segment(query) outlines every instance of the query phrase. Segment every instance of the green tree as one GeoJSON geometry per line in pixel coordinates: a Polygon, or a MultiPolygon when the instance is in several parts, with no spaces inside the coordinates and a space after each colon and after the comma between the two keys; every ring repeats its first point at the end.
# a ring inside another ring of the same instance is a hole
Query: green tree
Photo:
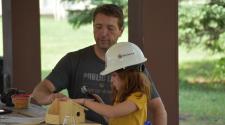
{"type": "MultiPolygon", "coordinates": [[[[115,4],[121,7],[122,9],[123,7],[123,10],[125,17],[126,18],[128,14],[128,0],[91,0],[90,5],[86,6],[87,7],[83,10],[82,11],[68,10],[68,19],[69,23],[73,25],[74,28],[78,28],[82,25],[88,24],[92,22],[92,15],[95,8],[97,6],[102,4],[111,3],[115,4]],[[94,5],[94,9],[93,7],[94,5]]],[[[86,0],[61,0],[64,1],[73,3],[85,1],[86,0]]]]}
{"type": "Polygon", "coordinates": [[[225,1],[223,0],[213,0],[210,2],[205,4],[197,5],[191,5],[180,4],[179,9],[179,43],[188,45],[191,49],[194,46],[198,45],[202,45],[203,46],[207,49],[211,50],[214,52],[219,52],[223,53],[225,50],[225,1]]]}
{"type": "Polygon", "coordinates": [[[211,0],[210,2],[203,4],[187,5],[189,4],[182,4],[182,1],[179,7],[179,44],[183,44],[190,48],[190,49],[197,45],[203,46],[205,49],[215,53],[221,53],[222,55],[221,59],[218,60],[216,64],[216,68],[214,72],[217,76],[215,77],[218,77],[222,79],[224,79],[225,69],[225,19],[225,1],[223,0],[211,0]]]}

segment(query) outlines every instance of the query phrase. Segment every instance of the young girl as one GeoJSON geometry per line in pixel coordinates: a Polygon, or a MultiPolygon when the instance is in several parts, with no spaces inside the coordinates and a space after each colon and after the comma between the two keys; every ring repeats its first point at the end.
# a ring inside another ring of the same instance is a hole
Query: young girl
{"type": "Polygon", "coordinates": [[[143,63],[147,60],[144,56],[142,52],[135,44],[128,42],[122,42],[114,45],[106,51],[106,66],[105,70],[101,72],[101,75],[106,75],[111,73],[111,78],[113,98],[114,104],[110,105],[99,103],[89,99],[74,99],[74,101],[91,109],[107,118],[108,118],[109,125],[144,125],[144,123],[147,119],[147,104],[150,97],[150,82],[143,72],[143,63]]]}

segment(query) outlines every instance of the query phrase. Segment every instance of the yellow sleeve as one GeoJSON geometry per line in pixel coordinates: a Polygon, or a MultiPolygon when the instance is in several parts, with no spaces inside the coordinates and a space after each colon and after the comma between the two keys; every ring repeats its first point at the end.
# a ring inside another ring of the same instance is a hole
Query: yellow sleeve
{"type": "Polygon", "coordinates": [[[143,107],[147,106],[147,99],[146,95],[140,92],[134,92],[136,93],[132,93],[127,99],[128,100],[134,103],[135,103],[138,108],[138,109],[142,109],[143,107]]]}

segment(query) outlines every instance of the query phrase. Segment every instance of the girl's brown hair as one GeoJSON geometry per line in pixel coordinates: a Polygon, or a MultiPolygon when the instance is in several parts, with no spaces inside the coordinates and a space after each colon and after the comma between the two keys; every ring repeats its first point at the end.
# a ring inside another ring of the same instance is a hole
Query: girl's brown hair
{"type": "Polygon", "coordinates": [[[146,75],[142,72],[136,69],[121,69],[116,71],[117,72],[119,77],[123,83],[122,87],[121,87],[120,91],[117,91],[113,86],[113,101],[120,102],[121,102],[125,101],[128,96],[130,96],[131,93],[137,92],[141,92],[147,96],[147,99],[150,99],[150,91],[151,85],[150,81],[146,75]]]}

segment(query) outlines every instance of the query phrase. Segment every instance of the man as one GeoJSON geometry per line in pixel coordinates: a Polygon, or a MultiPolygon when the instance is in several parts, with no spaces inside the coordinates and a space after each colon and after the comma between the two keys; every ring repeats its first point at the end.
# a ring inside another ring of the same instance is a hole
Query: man
{"type": "MultiPolygon", "coordinates": [[[[123,31],[124,27],[123,21],[124,19],[122,10],[118,6],[111,4],[106,4],[101,6],[97,7],[93,15],[93,22],[94,36],[96,44],[80,50],[75,52],[70,52],[60,60],[52,71],[47,77],[47,78],[38,84],[35,88],[33,92],[33,98],[40,104],[48,104],[52,103],[55,98],[65,97],[64,95],[58,92],[63,89],[67,89],[70,98],[84,98],[85,96],[81,91],[82,86],[87,86],[90,92],[95,93],[103,99],[105,103],[110,104],[112,103],[110,98],[111,96],[110,79],[109,75],[105,76],[101,76],[100,73],[105,67],[105,54],[109,47],[116,43],[118,39],[121,35],[123,31]]],[[[149,102],[150,108],[150,114],[152,114],[152,121],[154,125],[166,125],[167,121],[167,115],[165,109],[161,100],[154,86],[153,87],[152,98],[149,102]]],[[[92,111],[86,112],[87,119],[98,122],[102,124],[107,124],[101,116],[96,113],[92,111]]]]}

